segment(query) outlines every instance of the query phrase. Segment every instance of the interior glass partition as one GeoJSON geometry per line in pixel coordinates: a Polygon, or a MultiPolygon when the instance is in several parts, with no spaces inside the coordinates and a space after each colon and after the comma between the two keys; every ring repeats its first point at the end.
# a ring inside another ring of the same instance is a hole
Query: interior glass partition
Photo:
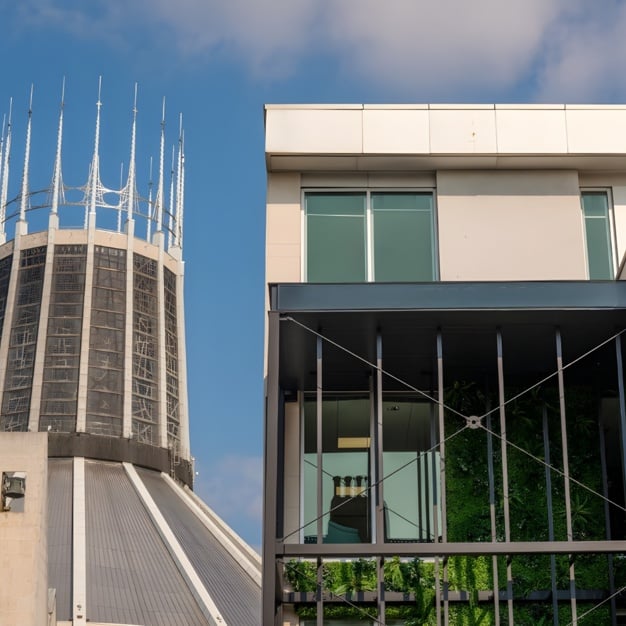
{"type": "Polygon", "coordinates": [[[433,541],[441,526],[441,519],[434,520],[435,503],[439,500],[440,483],[439,479],[440,455],[434,444],[434,406],[430,403],[400,396],[383,396],[383,445],[385,541],[395,542],[412,541],[433,541]]]}
{"type": "Polygon", "coordinates": [[[305,397],[304,405],[303,505],[304,541],[313,543],[317,540],[316,522],[318,515],[323,514],[323,543],[355,543],[371,541],[372,534],[370,514],[370,450],[371,446],[370,427],[371,404],[368,396],[325,394],[322,403],[322,499],[321,512],[317,512],[317,404],[314,396],[305,397]]]}

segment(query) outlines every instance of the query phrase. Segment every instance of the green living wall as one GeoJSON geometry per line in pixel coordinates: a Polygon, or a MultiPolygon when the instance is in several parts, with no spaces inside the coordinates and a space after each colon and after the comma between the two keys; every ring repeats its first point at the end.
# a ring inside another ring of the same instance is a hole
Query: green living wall
{"type": "MultiPolygon", "coordinates": [[[[556,541],[567,539],[560,408],[557,388],[546,386],[525,394],[506,405],[506,450],[509,492],[510,534],[512,541],[547,541],[550,536],[548,495],[552,502],[552,534],[556,541]],[[546,474],[546,444],[551,467],[549,488],[546,474]]],[[[493,532],[497,541],[505,541],[504,502],[500,416],[498,409],[480,421],[487,428],[464,428],[468,422],[450,410],[445,414],[447,539],[453,542],[489,542],[493,532]],[[490,506],[494,511],[495,525],[492,529],[490,506]]],[[[578,484],[584,485],[597,494],[603,492],[598,423],[598,399],[592,388],[568,387],[565,400],[569,465],[572,518],[574,540],[605,540],[605,512],[603,499],[578,484]]],[[[449,621],[456,626],[486,626],[495,622],[493,601],[479,602],[479,592],[497,588],[501,593],[507,590],[507,557],[490,557],[457,556],[448,559],[447,568],[450,591],[466,591],[467,601],[449,603],[449,621]]],[[[416,558],[409,560],[394,558],[384,563],[385,590],[410,593],[411,602],[386,605],[386,622],[414,626],[435,624],[435,563],[416,558]]],[[[550,591],[553,586],[550,555],[515,555],[511,559],[514,622],[520,625],[552,624],[554,620],[552,599],[532,599],[535,592],[550,591]]],[[[376,560],[360,560],[324,562],[324,590],[336,596],[376,589],[376,560]]],[[[498,400],[474,383],[457,382],[446,391],[445,405],[464,415],[483,416],[498,404],[498,400]]],[[[607,594],[609,588],[609,558],[605,555],[576,556],[574,563],[577,589],[607,594]]],[[[327,602],[325,606],[325,618],[370,622],[377,617],[375,605],[351,606],[342,602],[327,602]]],[[[286,578],[295,591],[316,591],[315,563],[294,560],[286,564],[286,578]]],[[[595,609],[597,603],[579,600],[577,604],[578,617],[594,609],[582,623],[611,624],[609,603],[595,609]]],[[[554,557],[556,590],[569,590],[569,563],[567,554],[554,557]]],[[[623,558],[616,557],[613,564],[616,588],[626,584],[626,568],[623,558]]],[[[572,622],[570,602],[558,603],[559,623],[565,625],[572,622]]],[[[302,618],[315,618],[315,606],[303,604],[296,608],[302,618]]],[[[500,600],[501,625],[508,624],[508,602],[500,600]]],[[[514,398],[519,390],[509,388],[504,396],[514,398]]]]}

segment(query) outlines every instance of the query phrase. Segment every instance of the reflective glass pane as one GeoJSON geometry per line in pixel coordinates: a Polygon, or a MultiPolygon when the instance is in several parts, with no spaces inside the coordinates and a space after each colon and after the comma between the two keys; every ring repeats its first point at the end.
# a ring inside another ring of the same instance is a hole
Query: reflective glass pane
{"type": "Polygon", "coordinates": [[[385,526],[385,541],[433,541],[436,535],[440,535],[441,519],[434,520],[435,504],[439,499],[440,456],[438,451],[429,451],[432,447],[431,435],[433,415],[432,404],[400,398],[384,400],[383,405],[383,447],[385,526]]]}
{"type": "Polygon", "coordinates": [[[366,280],[365,207],[365,193],[349,193],[341,194],[323,193],[323,194],[306,194],[307,282],[362,282],[366,280]]]}
{"type": "Polygon", "coordinates": [[[374,279],[378,282],[394,281],[401,282],[431,281],[435,279],[433,204],[431,194],[401,193],[374,193],[372,197],[374,252],[374,279]]]}
{"type": "MultiPolygon", "coordinates": [[[[322,404],[322,489],[323,543],[355,543],[371,541],[370,502],[369,492],[370,402],[369,398],[342,397],[338,398],[325,397],[322,404]]],[[[316,402],[313,398],[304,402],[304,434],[303,501],[305,542],[315,542],[317,535],[316,524],[317,508],[316,402]]]]}
{"type": "Polygon", "coordinates": [[[614,279],[609,221],[608,200],[606,193],[602,192],[583,192],[582,197],[583,211],[585,219],[585,230],[589,271],[589,279],[614,279]]]}

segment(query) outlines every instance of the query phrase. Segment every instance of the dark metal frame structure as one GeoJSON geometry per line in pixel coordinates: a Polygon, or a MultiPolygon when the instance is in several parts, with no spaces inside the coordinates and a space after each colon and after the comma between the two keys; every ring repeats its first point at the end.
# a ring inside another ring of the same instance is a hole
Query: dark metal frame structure
{"type": "Polygon", "coordinates": [[[624,382],[622,333],[626,330],[626,283],[619,281],[390,284],[270,284],[266,394],[263,583],[263,625],[282,625],[283,605],[296,602],[317,605],[317,624],[322,624],[324,603],[338,601],[323,591],[321,566],[324,559],[376,558],[378,575],[377,591],[351,598],[353,602],[376,604],[379,623],[385,623],[385,602],[399,602],[399,594],[384,590],[383,561],[394,556],[434,558],[437,572],[436,599],[437,624],[450,624],[449,603],[467,600],[462,593],[448,590],[446,558],[459,555],[491,555],[496,580],[499,555],[507,557],[506,588],[480,592],[479,601],[492,602],[499,621],[500,602],[510,624],[514,623],[514,603],[534,598],[557,607],[559,602],[568,602],[575,621],[578,600],[610,603],[613,625],[626,597],[615,592],[626,582],[613,579],[613,555],[626,553],[624,532],[626,473],[626,398],[624,382]],[[441,510],[442,527],[434,532],[434,541],[393,543],[384,540],[384,478],[382,474],[382,397],[384,390],[405,387],[421,390],[436,401],[437,447],[441,456],[439,478],[441,501],[433,504],[441,510]],[[321,453],[321,404],[323,392],[368,390],[373,400],[372,438],[376,459],[371,488],[376,532],[371,543],[329,544],[322,540],[321,453]],[[555,540],[551,499],[548,495],[548,540],[518,541],[511,538],[508,485],[507,399],[505,389],[507,375],[531,390],[548,381],[558,393],[561,430],[558,434],[562,454],[557,475],[552,471],[545,416],[536,428],[543,440],[547,494],[552,493],[551,481],[563,481],[567,540],[555,540]],[[492,541],[449,541],[446,505],[446,420],[450,418],[443,401],[446,386],[462,375],[492,381],[497,403],[484,416],[466,415],[466,427],[487,432],[489,486],[487,495],[492,541]],[[603,492],[606,531],[603,539],[585,540],[574,537],[569,487],[576,478],[569,475],[568,424],[565,400],[568,380],[581,379],[597,386],[609,378],[613,383],[611,392],[619,408],[615,422],[609,425],[598,422],[603,492]],[[301,533],[285,532],[285,406],[307,392],[315,393],[317,404],[317,543],[305,543],[301,533]],[[514,593],[511,561],[521,554],[550,554],[552,587],[548,590],[535,590],[525,599],[514,593]],[[607,555],[610,587],[602,591],[579,589],[576,585],[575,558],[585,554],[607,555]],[[317,593],[298,593],[285,589],[284,563],[291,558],[315,559],[318,565],[317,593]],[[497,473],[502,484],[504,537],[495,536],[494,477],[497,473]],[[556,589],[555,555],[569,555],[569,589],[556,589]],[[607,476],[607,449],[620,469],[607,476]],[[609,497],[608,481],[620,485],[617,503],[609,497]],[[493,453],[500,441],[499,468],[494,462],[493,453]],[[622,525],[610,521],[617,515],[622,525]]]}

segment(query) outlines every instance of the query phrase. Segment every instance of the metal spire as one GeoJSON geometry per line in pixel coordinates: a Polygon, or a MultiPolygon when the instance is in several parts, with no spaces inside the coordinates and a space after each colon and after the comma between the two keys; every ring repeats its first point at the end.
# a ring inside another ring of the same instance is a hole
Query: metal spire
{"type": "MultiPolygon", "coordinates": [[[[120,198],[117,208],[117,232],[121,232],[122,220],[121,221],[122,209],[122,202],[120,198]]],[[[119,187],[121,191],[123,188],[123,174],[124,164],[125,163],[121,162],[120,166],[120,170],[119,187]]]]}
{"type": "Polygon", "coordinates": [[[146,240],[150,243],[151,237],[151,227],[154,217],[153,205],[152,200],[153,178],[153,158],[151,155],[150,159],[149,164],[148,203],[147,232],[146,240]]]}
{"type": "Polygon", "coordinates": [[[179,228],[179,245],[182,251],[183,243],[184,219],[184,208],[185,186],[185,160],[184,137],[184,131],[182,132],[181,153],[181,173],[180,196],[179,228]]]}
{"type": "Polygon", "coordinates": [[[160,146],[159,169],[159,176],[157,188],[156,203],[155,203],[157,222],[157,232],[162,232],[163,208],[163,196],[164,192],[163,188],[164,182],[164,159],[165,137],[165,98],[163,98],[161,129],[160,146]]]}
{"type": "Polygon", "coordinates": [[[135,85],[132,130],[131,139],[131,146],[127,185],[126,189],[127,197],[127,220],[132,220],[133,218],[136,199],[136,171],[135,164],[136,142],[136,130],[137,108],[137,82],[135,85]]]}
{"type": "Polygon", "coordinates": [[[32,115],[33,85],[31,86],[28,115],[25,152],[23,173],[22,180],[20,214],[19,221],[25,221],[25,217],[28,199],[28,183],[29,171],[30,151],[31,137],[32,115]]]}
{"type": "MultiPolygon", "coordinates": [[[[5,137],[6,117],[6,113],[3,116],[2,130],[0,138],[0,191],[2,188],[4,179],[3,175],[4,169],[4,159],[5,137]]],[[[4,231],[3,230],[4,225],[3,224],[2,214],[4,209],[1,198],[1,190],[0,193],[0,237],[2,237],[4,231]]]]}
{"type": "Polygon", "coordinates": [[[172,145],[172,154],[170,176],[169,210],[168,217],[168,248],[172,246],[173,242],[173,232],[175,227],[174,214],[174,193],[175,171],[175,147],[172,145]]]}
{"type": "Polygon", "coordinates": [[[95,227],[95,220],[97,196],[100,185],[99,164],[99,149],[100,127],[100,113],[102,104],[101,99],[101,90],[102,78],[100,75],[98,85],[98,99],[96,105],[97,109],[94,148],[91,165],[88,185],[89,201],[86,206],[85,217],[85,229],[88,225],[88,212],[92,219],[95,227]]]}
{"type": "Polygon", "coordinates": [[[9,169],[11,145],[12,111],[12,97],[10,100],[6,139],[4,144],[4,148],[2,168],[2,176],[0,186],[0,241],[4,240],[5,236],[5,229],[6,209],[8,190],[9,169]]]}
{"type": "Polygon", "coordinates": [[[183,165],[184,161],[183,150],[182,113],[180,114],[179,131],[179,145],[178,152],[177,175],[177,189],[176,198],[175,221],[175,232],[174,245],[177,247],[182,247],[182,221],[184,177],[184,172],[183,165]]]}
{"type": "Polygon", "coordinates": [[[5,137],[6,118],[6,114],[3,114],[2,128],[0,136],[0,188],[1,186],[3,166],[3,156],[5,137]]]}
{"type": "Polygon", "coordinates": [[[53,215],[57,215],[60,196],[63,192],[62,187],[61,157],[63,125],[64,103],[65,81],[65,76],[63,79],[58,128],[57,147],[54,168],[52,190],[52,196],[51,211],[53,215]]]}

